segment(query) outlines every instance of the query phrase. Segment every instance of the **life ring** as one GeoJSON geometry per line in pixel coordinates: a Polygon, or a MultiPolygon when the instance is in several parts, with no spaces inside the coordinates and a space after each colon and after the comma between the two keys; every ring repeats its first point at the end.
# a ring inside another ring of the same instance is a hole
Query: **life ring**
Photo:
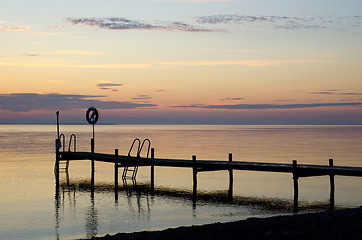
{"type": "Polygon", "coordinates": [[[99,114],[97,109],[93,107],[92,107],[88,108],[88,109],[86,113],[86,118],[88,122],[89,123],[94,125],[96,122],[97,124],[97,122],[99,118],[99,114]]]}

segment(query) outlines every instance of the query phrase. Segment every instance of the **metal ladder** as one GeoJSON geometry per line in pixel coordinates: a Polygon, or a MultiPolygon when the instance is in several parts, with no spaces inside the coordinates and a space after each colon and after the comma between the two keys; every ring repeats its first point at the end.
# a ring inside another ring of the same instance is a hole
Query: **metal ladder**
{"type": "MultiPolygon", "coordinates": [[[[59,162],[59,170],[63,170],[62,171],[67,173],[69,168],[69,161],[68,159],[59,162]]],[[[76,136],[75,134],[71,134],[69,141],[68,150],[68,152],[71,152],[72,141],[74,138],[73,151],[74,152],[76,152],[76,136]]],[[[62,151],[65,152],[65,136],[64,134],[60,134],[59,138],[59,142],[63,142],[62,145],[61,147],[60,145],[60,150],[62,147],[62,151]]]]}
{"type": "Polygon", "coordinates": [[[151,143],[149,139],[144,139],[142,143],[142,145],[140,139],[136,138],[133,141],[133,142],[128,153],[128,156],[129,160],[134,160],[135,162],[135,164],[131,166],[125,166],[122,174],[122,178],[123,180],[128,179],[135,180],[138,170],[138,161],[140,160],[142,151],[145,144],[146,143],[148,144],[145,158],[148,159],[149,155],[150,147],[151,143]],[[133,148],[135,145],[135,143],[138,143],[137,152],[136,151],[136,156],[131,156],[133,148]],[[130,172],[133,174],[129,176],[128,173],[128,172],[130,172]]]}

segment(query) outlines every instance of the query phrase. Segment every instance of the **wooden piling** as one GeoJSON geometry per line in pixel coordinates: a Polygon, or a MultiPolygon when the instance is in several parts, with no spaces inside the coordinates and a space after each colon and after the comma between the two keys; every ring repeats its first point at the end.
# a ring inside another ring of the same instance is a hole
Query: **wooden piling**
{"type": "MultiPolygon", "coordinates": [[[[332,209],[334,208],[335,200],[334,196],[335,194],[335,189],[334,174],[330,174],[329,177],[330,175],[330,208],[332,209]]],[[[333,167],[333,159],[329,159],[329,166],[332,167],[333,167]]]]}
{"type": "Polygon", "coordinates": [[[60,139],[60,135],[59,124],[59,111],[56,112],[57,118],[57,135],[58,139],[60,139]]]}
{"type": "MultiPolygon", "coordinates": [[[[228,197],[229,201],[232,201],[233,191],[233,169],[231,168],[228,169],[229,173],[229,184],[228,197]]],[[[229,162],[232,162],[232,153],[229,153],[228,158],[229,156],[229,162]]]]}
{"type": "Polygon", "coordinates": [[[60,140],[58,139],[55,140],[56,157],[55,169],[53,170],[55,170],[56,186],[58,189],[59,187],[59,165],[60,157],[59,146],[60,140]]]}
{"type": "Polygon", "coordinates": [[[94,153],[95,149],[94,140],[94,138],[91,138],[91,153],[94,153]]]}
{"type": "MultiPolygon", "coordinates": [[[[94,158],[91,158],[91,187],[93,191],[94,187],[94,179],[95,175],[94,177],[95,169],[95,162],[94,158]]],[[[94,151],[94,138],[92,138],[91,141],[91,152],[93,155],[94,151]]]]}
{"type": "Polygon", "coordinates": [[[115,158],[114,171],[114,175],[115,187],[115,191],[119,190],[118,189],[118,149],[115,149],[115,158]]]}
{"type": "Polygon", "coordinates": [[[193,166],[193,195],[194,199],[196,199],[197,191],[197,168],[196,159],[196,155],[194,155],[192,156],[193,166]]]}
{"type": "Polygon", "coordinates": [[[298,212],[298,180],[299,176],[298,178],[297,167],[297,160],[293,160],[293,174],[294,190],[294,212],[298,212]]]}
{"type": "Polygon", "coordinates": [[[150,166],[151,170],[151,190],[153,193],[154,189],[154,166],[153,162],[154,158],[154,148],[151,148],[151,160],[152,162],[150,166]]]}
{"type": "MultiPolygon", "coordinates": [[[[139,158],[138,160],[141,166],[151,166],[151,184],[154,185],[154,166],[192,168],[193,174],[193,191],[194,199],[196,202],[197,186],[197,173],[203,171],[208,171],[229,170],[229,194],[231,195],[233,188],[233,170],[256,171],[293,173],[294,193],[294,211],[298,211],[298,180],[300,177],[325,176],[330,176],[331,206],[334,205],[334,196],[335,190],[334,175],[362,177],[362,167],[333,166],[333,160],[330,160],[329,166],[323,165],[308,165],[300,164],[298,165],[296,160],[293,160],[293,164],[289,164],[261,162],[256,162],[234,161],[231,154],[229,154],[229,161],[221,161],[199,160],[196,163],[196,155],[192,156],[192,160],[178,159],[159,159],[154,157],[154,150],[152,150],[152,160],[145,158],[139,158]]],[[[57,138],[56,145],[56,165],[55,172],[56,176],[59,176],[59,161],[72,160],[83,160],[87,159],[92,161],[92,189],[94,186],[94,162],[97,161],[106,162],[115,164],[115,156],[112,154],[94,153],[94,140],[91,141],[91,152],[78,152],[64,151],[60,153],[59,147],[60,142],[57,138]]],[[[125,165],[129,164],[131,165],[135,162],[126,155],[118,155],[118,165],[121,161],[125,165]]]]}

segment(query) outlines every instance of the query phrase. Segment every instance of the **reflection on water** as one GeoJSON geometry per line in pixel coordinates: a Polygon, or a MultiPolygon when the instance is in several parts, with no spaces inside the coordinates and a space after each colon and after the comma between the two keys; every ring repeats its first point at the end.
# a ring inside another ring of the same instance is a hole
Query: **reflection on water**
{"type": "MultiPolygon", "coordinates": [[[[169,206],[163,205],[162,207],[166,212],[173,211],[190,211],[192,218],[197,220],[190,225],[197,223],[198,212],[203,219],[203,209],[211,206],[220,210],[210,216],[214,219],[207,222],[214,222],[216,218],[246,218],[250,216],[260,215],[289,214],[293,212],[293,201],[291,200],[276,198],[265,198],[245,196],[234,196],[231,200],[228,191],[198,192],[196,199],[191,190],[162,187],[151,188],[150,183],[138,183],[134,180],[126,180],[115,190],[114,185],[107,183],[97,183],[93,188],[90,180],[70,180],[68,173],[65,181],[62,181],[55,194],[55,229],[57,240],[61,237],[59,233],[61,229],[62,222],[65,218],[65,212],[73,212],[74,216],[78,212],[77,197],[88,197],[88,204],[85,208],[84,217],[84,229],[86,238],[90,238],[98,235],[98,229],[100,225],[110,224],[108,219],[104,224],[99,216],[100,212],[104,210],[104,204],[96,204],[96,199],[110,199],[113,194],[115,199],[112,204],[107,206],[108,211],[128,212],[127,215],[132,215],[133,219],[122,219],[126,221],[144,224],[149,223],[154,216],[153,206],[156,212],[160,206],[155,206],[155,202],[167,202],[169,206]]],[[[330,206],[330,202],[300,202],[300,212],[309,211],[327,210],[330,206]]],[[[118,232],[130,232],[135,230],[124,226],[124,222],[112,223],[118,227],[118,232]]],[[[142,226],[137,226],[136,231],[144,230],[142,226]]],[[[166,225],[164,227],[175,227],[178,225],[166,225]]],[[[162,229],[162,227],[150,228],[153,229],[162,229]]],[[[164,216],[155,216],[163,218],[164,216]]]]}
{"type": "Polygon", "coordinates": [[[90,204],[86,212],[86,223],[85,230],[87,238],[92,237],[97,235],[98,224],[98,220],[97,211],[95,208],[94,195],[94,191],[91,191],[90,204]]]}

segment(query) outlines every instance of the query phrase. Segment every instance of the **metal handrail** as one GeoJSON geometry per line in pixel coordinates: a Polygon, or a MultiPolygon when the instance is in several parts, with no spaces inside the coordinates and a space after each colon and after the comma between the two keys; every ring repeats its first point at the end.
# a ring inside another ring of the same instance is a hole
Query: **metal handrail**
{"type": "Polygon", "coordinates": [[[147,143],[148,141],[148,145],[146,158],[148,159],[150,150],[150,147],[151,143],[149,139],[144,139],[140,148],[139,147],[138,157],[140,157],[143,147],[146,141],[147,143]]]}
{"type": "MultiPolygon", "coordinates": [[[[144,139],[141,145],[141,141],[139,138],[135,138],[132,143],[132,144],[128,153],[128,156],[131,160],[132,158],[131,153],[137,141],[138,145],[138,146],[136,154],[136,162],[138,162],[140,159],[142,150],[145,145],[145,143],[148,143],[147,154],[147,158],[148,158],[150,150],[150,144],[151,144],[149,139],[144,139]]],[[[135,180],[138,170],[138,166],[137,163],[133,165],[133,169],[129,169],[129,166],[125,166],[124,169],[122,176],[122,178],[124,181],[127,177],[127,173],[128,171],[132,171],[133,173],[131,177],[132,180],[135,180]]]]}
{"type": "Polygon", "coordinates": [[[141,139],[135,138],[133,141],[128,153],[128,156],[131,157],[131,153],[134,146],[135,142],[138,142],[137,154],[137,158],[140,150],[141,141],[139,140],[141,139]]]}
{"type": "Polygon", "coordinates": [[[59,137],[59,139],[60,143],[62,138],[63,140],[63,145],[62,143],[63,151],[64,153],[65,149],[65,135],[64,134],[60,134],[59,137]]]}
{"type": "Polygon", "coordinates": [[[74,137],[74,149],[73,149],[75,153],[76,151],[76,135],[75,134],[71,134],[69,142],[68,150],[70,153],[71,149],[72,140],[74,137]]]}

